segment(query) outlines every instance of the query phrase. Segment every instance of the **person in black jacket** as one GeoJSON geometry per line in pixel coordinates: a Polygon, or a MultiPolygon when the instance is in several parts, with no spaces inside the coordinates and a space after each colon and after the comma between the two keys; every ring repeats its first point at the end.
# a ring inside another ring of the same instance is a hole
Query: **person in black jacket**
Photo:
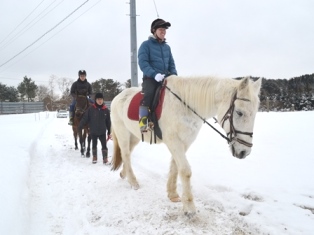
{"type": "Polygon", "coordinates": [[[105,164],[110,164],[108,161],[108,151],[106,143],[107,139],[106,138],[106,131],[109,139],[111,137],[110,132],[111,124],[110,113],[108,109],[104,104],[103,93],[96,93],[95,98],[95,103],[89,107],[83,116],[78,127],[79,131],[81,131],[84,125],[89,124],[90,133],[92,140],[92,150],[93,158],[92,163],[97,163],[97,142],[99,138],[102,146],[102,150],[103,162],[105,164]]]}
{"type": "Polygon", "coordinates": [[[86,71],[84,70],[80,70],[78,73],[79,78],[72,84],[70,92],[72,97],[72,102],[70,106],[69,113],[69,125],[73,125],[74,110],[76,102],[76,98],[77,94],[83,94],[87,96],[89,96],[89,100],[92,104],[93,102],[90,98],[90,97],[92,94],[92,89],[91,84],[87,81],[86,76],[86,71]]]}

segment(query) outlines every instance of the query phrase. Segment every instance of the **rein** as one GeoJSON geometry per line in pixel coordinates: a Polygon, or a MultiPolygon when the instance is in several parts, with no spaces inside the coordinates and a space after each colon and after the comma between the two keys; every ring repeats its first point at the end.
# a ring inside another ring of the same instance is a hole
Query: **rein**
{"type": "MultiPolygon", "coordinates": [[[[230,132],[226,134],[228,135],[226,136],[224,135],[209,123],[194,110],[184,101],[166,85],[165,84],[166,89],[172,94],[189,109],[196,115],[205,123],[208,125],[218,133],[222,137],[227,140],[228,144],[233,145],[235,141],[248,147],[252,147],[253,145],[254,144],[245,141],[237,137],[237,134],[241,134],[248,135],[251,137],[253,136],[253,132],[245,132],[239,131],[235,129],[233,123],[233,119],[234,103],[237,99],[250,102],[250,100],[243,98],[239,98],[237,97],[237,93],[235,93],[232,100],[231,101],[230,106],[226,113],[222,119],[222,127],[227,119],[229,119],[230,127],[230,132]],[[230,135],[230,138],[227,137],[230,135]]],[[[216,122],[218,121],[214,118],[216,122]]]]}
{"type": "Polygon", "coordinates": [[[85,95],[77,95],[77,97],[83,98],[87,99],[86,100],[84,107],[82,109],[81,107],[78,109],[76,110],[79,111],[81,113],[83,113],[87,110],[88,106],[88,100],[85,95]]]}
{"type": "Polygon", "coordinates": [[[227,140],[228,144],[229,143],[231,142],[229,138],[224,135],[220,132],[203,118],[184,101],[175,93],[166,85],[165,84],[166,90],[167,88],[170,92],[171,93],[181,102],[189,109],[195,114],[205,123],[211,127],[213,129],[219,134],[220,134],[220,136],[227,140]]]}

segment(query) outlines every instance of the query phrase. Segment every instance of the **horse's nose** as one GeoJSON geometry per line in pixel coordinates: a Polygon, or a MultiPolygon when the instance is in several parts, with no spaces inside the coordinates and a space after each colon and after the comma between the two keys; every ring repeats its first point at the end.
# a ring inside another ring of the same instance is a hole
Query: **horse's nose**
{"type": "Polygon", "coordinates": [[[247,155],[245,150],[244,150],[240,152],[237,157],[240,159],[244,159],[246,156],[247,155]]]}

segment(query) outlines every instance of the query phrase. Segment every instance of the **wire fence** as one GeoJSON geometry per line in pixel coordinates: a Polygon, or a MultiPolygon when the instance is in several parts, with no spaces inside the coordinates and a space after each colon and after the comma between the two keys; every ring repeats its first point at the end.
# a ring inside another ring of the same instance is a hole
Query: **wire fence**
{"type": "Polygon", "coordinates": [[[5,114],[16,114],[29,113],[33,113],[40,112],[45,110],[44,106],[44,102],[0,102],[0,115],[5,114]]]}

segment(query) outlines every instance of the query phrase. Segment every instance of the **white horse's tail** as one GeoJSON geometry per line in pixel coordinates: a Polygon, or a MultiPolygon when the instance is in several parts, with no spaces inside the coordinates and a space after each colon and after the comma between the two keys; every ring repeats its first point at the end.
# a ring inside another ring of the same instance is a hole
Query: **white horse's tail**
{"type": "Polygon", "coordinates": [[[111,125],[111,133],[113,140],[113,150],[112,165],[111,170],[114,171],[118,170],[122,164],[121,150],[117,139],[113,129],[111,125]]]}

